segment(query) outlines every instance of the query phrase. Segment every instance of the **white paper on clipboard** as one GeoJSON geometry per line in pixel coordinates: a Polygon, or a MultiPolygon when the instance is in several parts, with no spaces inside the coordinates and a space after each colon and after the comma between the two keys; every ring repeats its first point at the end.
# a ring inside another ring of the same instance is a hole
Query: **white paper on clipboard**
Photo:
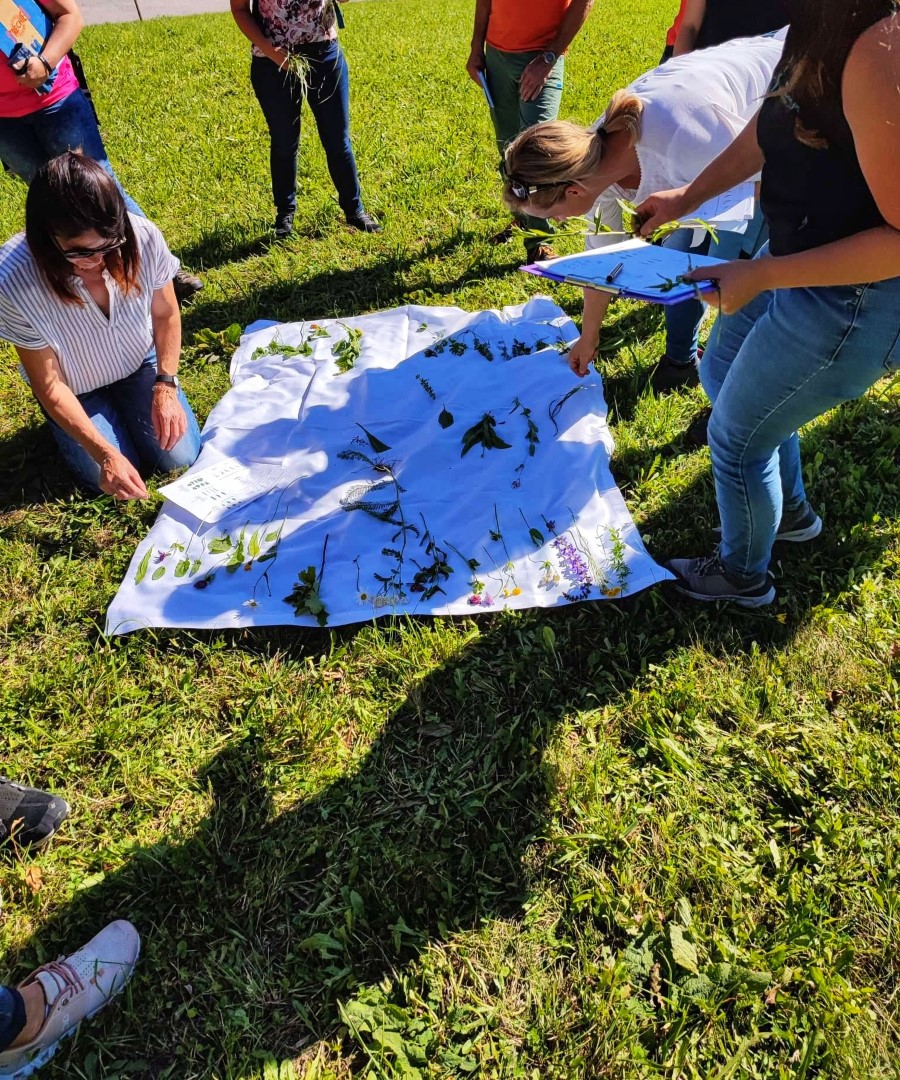
{"type": "MultiPolygon", "coordinates": [[[[738,185],[701,205],[691,217],[699,218],[720,230],[726,232],[744,233],[755,212],[755,186],[751,181],[738,185]]],[[[704,230],[694,230],[702,236],[704,230]]]]}

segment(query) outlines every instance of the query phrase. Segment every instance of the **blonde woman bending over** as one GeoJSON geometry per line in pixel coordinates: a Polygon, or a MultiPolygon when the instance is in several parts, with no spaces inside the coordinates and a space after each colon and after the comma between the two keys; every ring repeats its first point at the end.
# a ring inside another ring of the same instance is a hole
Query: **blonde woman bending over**
{"type": "MultiPolygon", "coordinates": [[[[563,120],[536,124],[518,136],[505,151],[504,201],[515,213],[561,220],[598,211],[603,224],[620,233],[623,228],[619,199],[641,201],[654,191],[689,184],[741,131],[762,103],[782,53],[784,31],[776,35],[743,39],[671,60],[614,94],[605,113],[591,130],[563,120]]],[[[666,308],[666,352],[654,373],[653,386],[658,390],[697,381],[698,331],[704,308],[698,300],[666,308]]],[[[569,353],[570,367],[582,377],[595,357],[610,295],[586,289],[582,334],[569,353]]],[[[709,237],[693,247],[693,229],[679,229],[665,240],[665,246],[704,254],[709,249],[709,237]]],[[[588,237],[587,246],[602,246],[622,239],[600,233],[588,237]]]]}

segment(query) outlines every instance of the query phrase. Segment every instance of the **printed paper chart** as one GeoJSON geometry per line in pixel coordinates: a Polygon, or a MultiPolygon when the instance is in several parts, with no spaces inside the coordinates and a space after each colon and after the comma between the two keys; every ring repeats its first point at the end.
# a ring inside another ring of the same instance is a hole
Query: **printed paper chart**
{"type": "Polygon", "coordinates": [[[107,616],[107,632],[124,633],[147,627],[212,628],[284,624],[335,626],[393,614],[454,615],[601,600],[629,594],[670,577],[646,552],[609,470],[611,443],[600,376],[575,379],[562,353],[578,333],[573,323],[546,297],[522,306],[473,314],[454,308],[407,307],[347,320],[275,325],[245,336],[232,364],[232,386],[204,425],[202,456],[187,476],[226,463],[239,463],[252,473],[258,463],[279,463],[281,484],[205,523],[170,500],[136,552],[107,616]]]}

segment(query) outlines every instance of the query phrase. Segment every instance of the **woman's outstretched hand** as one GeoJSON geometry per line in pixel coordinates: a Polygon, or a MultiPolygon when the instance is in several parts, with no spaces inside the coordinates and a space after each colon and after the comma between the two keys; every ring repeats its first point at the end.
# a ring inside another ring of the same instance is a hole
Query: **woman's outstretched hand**
{"type": "Polygon", "coordinates": [[[685,197],[686,187],[657,192],[647,197],[636,209],[640,222],[639,234],[644,237],[648,237],[660,226],[687,216],[690,210],[685,197]]]}

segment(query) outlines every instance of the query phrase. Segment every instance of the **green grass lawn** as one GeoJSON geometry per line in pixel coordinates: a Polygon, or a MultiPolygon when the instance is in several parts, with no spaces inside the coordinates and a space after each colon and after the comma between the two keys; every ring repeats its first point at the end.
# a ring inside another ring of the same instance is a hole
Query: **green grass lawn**
{"type": "MultiPolygon", "coordinates": [[[[12,981],[123,915],[143,932],[144,955],[130,991],[61,1052],[48,1078],[451,1078],[745,1080],[897,1077],[900,928],[900,715],[898,391],[884,385],[805,432],[806,478],[827,528],[818,542],[781,559],[779,605],[754,613],[689,606],[656,589],[626,602],[467,620],[371,625],[331,632],[146,633],[106,640],[103,614],[160,501],[122,506],[73,493],[7,348],[0,369],[0,772],[67,794],[74,814],[58,841],[29,861],[0,860],[0,977],[12,981]]],[[[521,301],[543,286],[517,271],[518,245],[490,245],[503,224],[487,110],[465,73],[472,0],[387,0],[346,9],[355,142],[368,207],[386,223],[379,238],[345,230],[312,128],[304,131],[297,236],[276,249],[263,242],[272,217],[264,124],[249,87],[247,49],[227,15],[88,29],[82,50],[118,174],[207,287],[185,317],[184,383],[202,418],[227,387],[227,347],[193,342],[198,331],[266,318],[345,316],[411,302],[480,308],[521,301]]],[[[683,432],[704,401],[699,390],[655,399],[645,379],[662,346],[657,311],[623,303],[614,309],[603,361],[617,450],[613,469],[652,552],[659,557],[707,550],[716,516],[706,451],[688,451],[683,432]]],[[[672,3],[600,3],[571,54],[562,114],[590,122],[614,90],[657,61],[672,3]]],[[[0,178],[2,236],[22,225],[23,186],[0,178]]],[[[560,288],[553,294],[575,315],[580,296],[560,288]]]]}

